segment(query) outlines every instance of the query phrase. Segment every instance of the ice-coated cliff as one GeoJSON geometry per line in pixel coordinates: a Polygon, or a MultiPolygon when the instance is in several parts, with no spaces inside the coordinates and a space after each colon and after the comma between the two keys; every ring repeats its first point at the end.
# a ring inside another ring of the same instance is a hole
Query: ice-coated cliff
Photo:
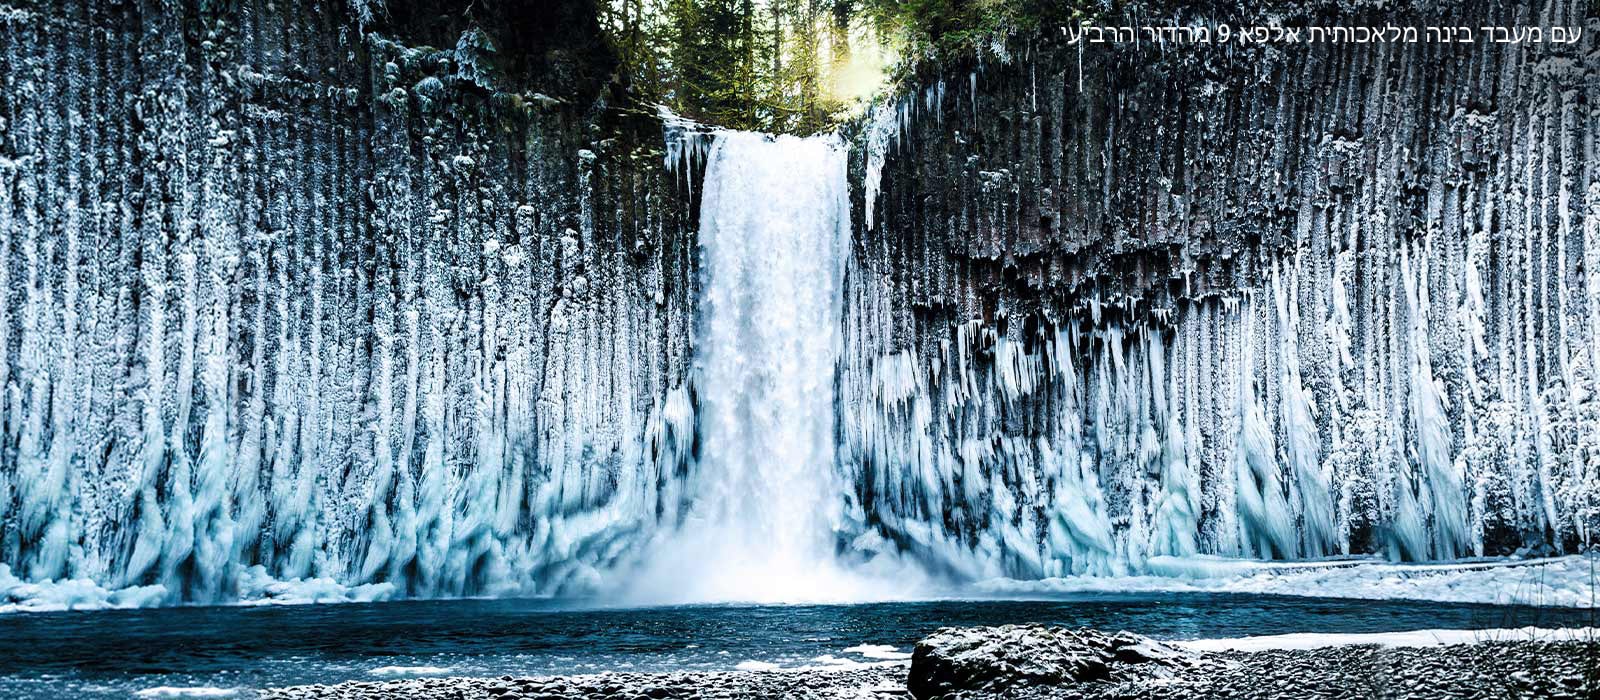
{"type": "MultiPolygon", "coordinates": [[[[466,29],[429,49],[359,25],[342,4],[261,2],[36,2],[0,7],[0,563],[22,580],[89,579],[105,588],[155,584],[168,601],[276,594],[271,580],[382,586],[365,594],[447,595],[554,591],[592,583],[670,506],[660,485],[683,469],[695,438],[686,378],[696,285],[691,213],[654,156],[597,136],[604,100],[562,63],[522,84],[492,73],[483,38],[466,29]]],[[[595,28],[545,26],[541,32],[579,37],[595,28]]],[[[630,133],[630,123],[607,116],[608,134],[630,133]]],[[[661,127],[650,121],[644,132],[658,150],[661,127]]]]}
{"type": "MultiPolygon", "coordinates": [[[[1140,573],[1189,555],[1290,559],[1368,552],[1403,561],[1580,549],[1600,526],[1600,153],[1600,29],[1579,2],[1407,4],[1382,17],[1413,23],[1583,25],[1577,44],[1326,44],[1175,49],[1068,45],[1064,37],[1015,38],[1005,55],[926,67],[842,136],[804,140],[722,132],[632,108],[583,46],[516,45],[517,37],[583,37],[586,27],[455,26],[368,3],[34,2],[0,4],[0,597],[42,595],[41,580],[65,602],[209,601],[262,596],[434,596],[611,590],[644,571],[707,584],[708,597],[764,597],[717,586],[712,575],[787,556],[774,581],[869,569],[874,561],[957,578],[1140,573]]],[[[1362,22],[1371,15],[1333,2],[1277,22],[1362,22]]]]}
{"type": "MultiPolygon", "coordinates": [[[[1188,46],[1069,44],[1068,36],[1016,43],[1008,55],[925,72],[897,98],[880,103],[863,130],[864,215],[847,286],[841,463],[860,500],[861,523],[928,561],[971,575],[1039,576],[1137,571],[1149,555],[1297,558],[1368,552],[1406,561],[1583,548],[1600,525],[1600,414],[1595,373],[1600,364],[1600,63],[1594,16],[1580,3],[1424,3],[1388,8],[1376,16],[1394,24],[1587,27],[1576,44],[1451,43],[1188,46]]],[[[1180,13],[1172,21],[1340,25],[1372,20],[1375,15],[1325,2],[1315,10],[1237,17],[1180,13]]]]}

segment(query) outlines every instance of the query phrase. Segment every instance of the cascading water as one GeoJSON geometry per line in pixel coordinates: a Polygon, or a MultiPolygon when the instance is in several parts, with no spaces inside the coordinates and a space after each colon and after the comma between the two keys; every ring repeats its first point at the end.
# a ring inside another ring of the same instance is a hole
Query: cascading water
{"type": "Polygon", "coordinates": [[[726,131],[717,133],[707,156],[699,232],[702,256],[701,316],[696,338],[701,448],[692,509],[683,526],[652,549],[650,571],[641,578],[645,598],[677,600],[788,600],[861,597],[860,582],[833,561],[833,538],[846,488],[835,475],[835,372],[841,348],[842,279],[850,232],[846,144],[836,136],[801,138],[726,131]]]}
{"type": "Polygon", "coordinates": [[[821,520],[834,489],[832,481],[835,364],[840,344],[841,263],[850,231],[844,145],[835,138],[800,139],[731,132],[720,135],[709,160],[700,229],[705,280],[698,364],[702,378],[702,431],[706,505],[711,525],[737,539],[717,563],[742,568],[758,562],[773,567],[770,585],[804,570],[821,552],[821,520]]]}

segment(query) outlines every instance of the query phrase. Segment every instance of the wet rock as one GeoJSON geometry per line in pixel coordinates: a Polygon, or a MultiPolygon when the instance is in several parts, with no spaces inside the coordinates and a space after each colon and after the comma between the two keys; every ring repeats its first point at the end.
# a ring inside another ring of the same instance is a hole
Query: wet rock
{"type": "Polygon", "coordinates": [[[1073,630],[1035,625],[1010,625],[999,627],[969,628],[943,628],[916,644],[907,685],[916,698],[930,698],[961,690],[998,690],[1021,685],[1040,685],[1122,680],[1147,674],[1150,669],[1180,669],[1195,664],[1194,655],[1130,633],[1107,634],[1089,629],[1073,630]]]}

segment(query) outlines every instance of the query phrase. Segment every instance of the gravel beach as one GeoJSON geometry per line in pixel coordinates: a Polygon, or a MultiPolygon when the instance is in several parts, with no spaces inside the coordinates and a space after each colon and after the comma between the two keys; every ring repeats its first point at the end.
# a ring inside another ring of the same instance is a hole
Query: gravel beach
{"type": "MultiPolygon", "coordinates": [[[[1306,650],[1229,651],[1198,654],[1203,663],[1126,680],[1017,686],[999,689],[957,691],[943,697],[977,700],[983,698],[1046,699],[1084,698],[1088,700],[1119,698],[1183,699],[1204,698],[1600,698],[1600,642],[1487,641],[1473,644],[1414,648],[1355,645],[1306,650]]],[[[625,673],[529,678],[434,678],[381,682],[355,682],[270,689],[260,696],[277,700],[422,698],[427,699],[535,699],[597,698],[625,700],[644,698],[912,698],[907,688],[908,662],[858,668],[773,671],[625,673]]]]}

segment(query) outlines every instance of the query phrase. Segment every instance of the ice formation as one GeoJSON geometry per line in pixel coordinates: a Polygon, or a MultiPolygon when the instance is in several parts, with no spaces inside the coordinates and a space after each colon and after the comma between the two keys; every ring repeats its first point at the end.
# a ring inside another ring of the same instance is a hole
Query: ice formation
{"type": "MultiPolygon", "coordinates": [[[[1506,361],[1499,388],[1463,393],[1468,434],[1452,437],[1438,375],[1430,362],[1429,302],[1414,282],[1376,309],[1402,330],[1382,335],[1367,321],[1367,363],[1325,348],[1349,342],[1338,319],[1307,329],[1305,317],[1337,318],[1341,309],[1306,304],[1308,291],[1339,298],[1343,282],[1313,281],[1302,257],[1284,262],[1261,291],[1187,305],[1170,324],[1130,325],[1081,319],[1033,337],[1001,332],[977,320],[957,328],[929,355],[872,346],[888,308],[868,283],[856,287],[847,321],[841,462],[863,498],[864,519],[921,559],[965,575],[1030,577],[1138,572],[1149,557],[1202,553],[1247,558],[1310,558],[1366,551],[1373,540],[1393,559],[1433,560],[1485,554],[1485,521],[1510,518],[1522,531],[1581,533],[1592,524],[1600,473],[1586,436],[1599,432],[1587,379],[1576,380],[1560,430],[1541,414],[1547,392],[1514,373],[1537,347],[1532,328],[1511,323],[1497,332],[1506,361]],[[1307,358],[1322,363],[1321,376],[1351,385],[1315,397],[1301,373],[1307,358]]],[[[1423,242],[1400,249],[1400,280],[1413,278],[1411,257],[1460,266],[1423,242]]],[[[1595,359],[1587,349],[1570,360],[1585,369],[1595,359]]]]}
{"type": "MultiPolygon", "coordinates": [[[[1600,362],[1600,159],[1594,158],[1594,64],[1548,46],[1524,58],[1481,45],[1446,63],[1416,46],[1381,53],[1346,47],[1248,54],[1191,50],[1171,61],[1136,52],[1041,51],[921,79],[875,110],[865,127],[864,208],[872,214],[849,259],[841,385],[840,466],[855,489],[854,526],[930,568],[964,577],[1142,576],[1165,557],[1301,560],[1374,552],[1394,561],[1445,561],[1484,555],[1540,556],[1593,548],[1600,519],[1600,414],[1594,374],[1600,362]],[[1377,86],[1354,77],[1372,73],[1407,77],[1377,86]],[[969,83],[944,94],[944,76],[969,83]]],[[[1551,22],[1584,22],[1581,2],[1539,2],[1551,22]]],[[[1468,2],[1449,12],[1494,17],[1498,9],[1468,2]]]]}
{"type": "Polygon", "coordinates": [[[1157,556],[1146,561],[1142,574],[1117,576],[1071,576],[1030,580],[993,579],[976,583],[973,589],[992,595],[1008,597],[1086,593],[1171,592],[1201,592],[1389,600],[1410,600],[1497,605],[1590,608],[1600,607],[1600,589],[1596,585],[1600,559],[1593,555],[1571,555],[1552,559],[1517,560],[1509,559],[1400,564],[1370,559],[1339,559],[1298,562],[1264,561],[1208,556],[1186,557],[1157,556]]]}
{"type": "MultiPolygon", "coordinates": [[[[1245,63],[1029,49],[1008,64],[953,67],[875,105],[859,144],[714,131],[664,113],[665,153],[628,150],[580,106],[530,90],[505,90],[486,57],[498,48],[477,28],[429,50],[363,30],[372,14],[334,32],[315,6],[247,0],[188,18],[178,4],[39,3],[0,15],[0,602],[0,610],[250,599],[277,602],[614,590],[652,570],[696,597],[783,598],[823,576],[835,596],[861,596],[859,572],[916,571],[958,579],[1189,580],[1172,562],[1309,559],[1365,553],[1405,562],[1568,551],[1593,543],[1600,520],[1600,158],[1595,158],[1593,43],[1512,51],[1480,43],[1443,62],[1416,46],[1296,48],[1245,63]]],[[[1540,11],[1554,22],[1582,22],[1577,3],[1555,0],[1540,11]]]]}
{"type": "Polygon", "coordinates": [[[687,215],[667,199],[657,164],[639,165],[588,140],[551,98],[483,92],[492,75],[469,68],[483,37],[465,36],[449,50],[418,49],[369,33],[335,33],[314,15],[329,9],[256,3],[207,14],[197,46],[182,2],[140,8],[89,2],[42,4],[40,12],[0,13],[0,150],[0,572],[0,606],[51,607],[249,599],[280,601],[555,592],[589,587],[649,536],[692,447],[695,418],[686,378],[695,252],[672,236],[687,215]]]}

